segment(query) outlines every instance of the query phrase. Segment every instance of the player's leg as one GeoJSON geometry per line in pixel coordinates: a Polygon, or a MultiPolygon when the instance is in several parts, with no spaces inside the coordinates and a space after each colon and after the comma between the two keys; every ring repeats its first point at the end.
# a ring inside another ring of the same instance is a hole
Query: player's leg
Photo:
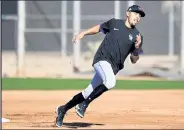
{"type": "MultiPolygon", "coordinates": [[[[85,99],[87,99],[88,96],[93,92],[96,87],[103,83],[103,81],[100,76],[96,73],[93,78],[91,82],[86,89],[82,91],[82,94],[85,99]]],[[[83,118],[85,111],[85,109],[83,112],[82,106],[83,108],[83,103],[84,102],[80,103],[75,106],[75,110],[78,115],[82,118],[83,118]]]]}
{"type": "Polygon", "coordinates": [[[62,126],[63,120],[64,117],[66,112],[70,109],[74,107],[75,105],[79,104],[85,100],[85,98],[86,98],[91,94],[95,87],[102,83],[102,79],[100,78],[98,74],[95,74],[91,82],[85,90],[81,92],[76,95],[68,102],[64,105],[57,108],[56,111],[57,116],[56,120],[56,124],[58,127],[62,126]]]}
{"type": "Polygon", "coordinates": [[[85,101],[89,99],[90,97],[91,96],[96,93],[94,92],[100,89],[98,88],[104,88],[105,90],[109,90],[113,88],[115,86],[116,82],[116,78],[114,74],[113,70],[111,66],[111,64],[106,61],[101,61],[97,62],[94,66],[94,70],[95,68],[96,74],[98,75],[97,78],[98,81],[98,76],[101,82],[95,83],[97,84],[94,83],[96,82],[92,83],[92,84],[96,84],[95,85],[93,85],[94,87],[93,86],[94,91],[93,89],[92,93],[86,93],[86,91],[83,91],[82,93],[85,99],[86,99],[85,101]]]}
{"type": "Polygon", "coordinates": [[[85,105],[83,110],[85,110],[89,104],[91,102],[96,98],[106,91],[114,87],[116,83],[115,75],[114,74],[111,66],[108,62],[104,61],[97,62],[94,66],[96,72],[101,78],[103,82],[103,84],[98,85],[90,94],[86,99],[84,97],[82,93],[86,93],[84,94],[87,95],[87,93],[83,91],[74,96],[69,102],[64,105],[57,108],[56,113],[57,113],[56,124],[58,127],[62,126],[64,116],[67,111],[76,105],[84,101],[85,100],[85,105]]]}
{"type": "Polygon", "coordinates": [[[108,62],[104,61],[99,61],[101,62],[96,63],[94,66],[96,73],[100,76],[103,81],[103,83],[97,86],[91,94],[89,95],[90,94],[85,92],[87,91],[83,91],[83,95],[87,95],[85,96],[84,96],[86,100],[85,101],[81,103],[76,106],[76,111],[77,113],[81,118],[84,117],[84,112],[85,114],[86,109],[91,102],[98,97],[103,93],[108,90],[114,87],[116,83],[115,75],[114,74],[111,66],[108,62]]]}
{"type": "Polygon", "coordinates": [[[87,88],[82,91],[82,94],[85,99],[91,94],[96,87],[103,83],[103,81],[100,76],[96,73],[91,81],[91,82],[88,86],[87,88]]]}

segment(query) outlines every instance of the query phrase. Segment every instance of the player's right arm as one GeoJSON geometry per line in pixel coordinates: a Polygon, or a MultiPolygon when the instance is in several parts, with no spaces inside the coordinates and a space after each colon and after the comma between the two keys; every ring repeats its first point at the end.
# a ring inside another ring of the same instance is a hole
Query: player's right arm
{"type": "Polygon", "coordinates": [[[104,33],[105,34],[110,31],[110,27],[112,22],[114,19],[115,18],[111,19],[101,24],[97,25],[94,26],[88,29],[81,32],[72,39],[72,40],[74,43],[79,40],[81,39],[86,35],[91,35],[96,34],[100,32],[104,33]]]}
{"type": "Polygon", "coordinates": [[[81,39],[86,35],[91,35],[99,33],[100,29],[100,25],[96,25],[92,27],[79,33],[79,34],[74,37],[72,41],[75,42],[81,39]]]}

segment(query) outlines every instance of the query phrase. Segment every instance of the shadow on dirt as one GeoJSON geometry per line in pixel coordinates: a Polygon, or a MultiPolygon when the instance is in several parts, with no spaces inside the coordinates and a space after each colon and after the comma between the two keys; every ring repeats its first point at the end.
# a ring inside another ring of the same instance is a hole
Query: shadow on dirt
{"type": "Polygon", "coordinates": [[[91,123],[77,122],[73,122],[71,123],[63,123],[63,127],[72,128],[76,128],[89,127],[94,125],[101,126],[105,124],[99,124],[91,123]]]}
{"type": "MultiPolygon", "coordinates": [[[[72,128],[73,129],[82,128],[94,126],[96,125],[97,126],[102,126],[106,124],[98,124],[92,123],[78,122],[73,122],[71,123],[63,123],[63,126],[61,127],[66,128],[72,128]]],[[[45,122],[39,123],[41,122],[35,122],[37,123],[33,123],[30,125],[26,127],[44,128],[49,128],[58,127],[52,122],[45,122]],[[53,123],[52,124],[52,125],[49,124],[53,123]]]]}

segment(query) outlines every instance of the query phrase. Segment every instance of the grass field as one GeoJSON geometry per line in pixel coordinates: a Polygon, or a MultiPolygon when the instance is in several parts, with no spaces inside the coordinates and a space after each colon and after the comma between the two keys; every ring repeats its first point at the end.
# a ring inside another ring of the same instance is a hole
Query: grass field
{"type": "MultiPolygon", "coordinates": [[[[63,128],[88,129],[179,129],[184,128],[184,101],[183,103],[184,95],[184,81],[165,81],[121,80],[117,80],[115,90],[103,94],[103,95],[90,105],[84,119],[78,117],[73,109],[67,113],[67,117],[64,119],[63,128]]],[[[64,104],[80,91],[87,87],[91,80],[71,79],[54,79],[14,78],[4,78],[2,81],[2,90],[2,117],[8,118],[11,122],[2,124],[3,129],[56,129],[55,122],[56,115],[55,110],[56,106],[64,104]]]]}
{"type": "MultiPolygon", "coordinates": [[[[90,82],[90,80],[84,79],[48,79],[30,78],[3,78],[2,81],[2,90],[74,90],[83,89],[87,87],[87,86],[90,82]]],[[[184,89],[184,81],[154,81],[130,80],[117,80],[117,83],[115,89],[158,89],[184,89]]]]}

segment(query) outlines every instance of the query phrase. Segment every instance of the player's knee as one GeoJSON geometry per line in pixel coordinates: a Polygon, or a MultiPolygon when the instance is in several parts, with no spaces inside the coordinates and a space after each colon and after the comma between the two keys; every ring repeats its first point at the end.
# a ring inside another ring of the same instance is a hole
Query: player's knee
{"type": "Polygon", "coordinates": [[[116,83],[116,81],[115,77],[110,79],[106,81],[105,81],[104,85],[105,83],[105,86],[109,89],[113,89],[111,88],[115,87],[116,83]]]}
{"type": "Polygon", "coordinates": [[[92,85],[90,84],[86,89],[82,91],[82,94],[85,99],[87,99],[88,96],[92,93],[93,89],[92,85]]]}

